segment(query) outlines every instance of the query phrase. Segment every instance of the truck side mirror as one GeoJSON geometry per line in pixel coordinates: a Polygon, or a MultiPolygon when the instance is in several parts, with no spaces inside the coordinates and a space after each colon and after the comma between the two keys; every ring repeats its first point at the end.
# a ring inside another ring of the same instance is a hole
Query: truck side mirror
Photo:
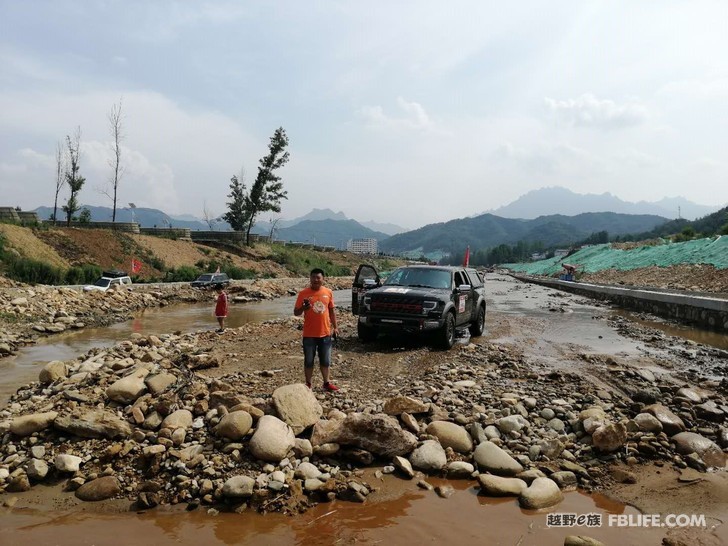
{"type": "Polygon", "coordinates": [[[462,284],[458,286],[458,290],[461,292],[470,291],[472,287],[468,284],[462,284]]]}

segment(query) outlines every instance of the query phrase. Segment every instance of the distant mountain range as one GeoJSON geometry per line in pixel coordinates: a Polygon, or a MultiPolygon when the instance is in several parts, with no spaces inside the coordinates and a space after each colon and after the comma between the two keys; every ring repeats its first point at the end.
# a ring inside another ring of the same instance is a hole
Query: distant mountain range
{"type": "Polygon", "coordinates": [[[514,244],[520,241],[540,241],[546,246],[573,243],[584,239],[593,233],[606,230],[610,236],[647,232],[668,220],[657,215],[633,215],[608,212],[579,214],[575,216],[554,215],[544,216],[531,220],[504,218],[490,214],[485,214],[472,218],[462,218],[443,223],[431,224],[416,230],[393,236],[385,240],[379,245],[382,250],[392,252],[420,251],[425,254],[462,250],[468,245],[473,249],[491,248],[500,244],[514,244]]]}
{"type": "Polygon", "coordinates": [[[333,246],[340,249],[344,249],[348,240],[359,238],[374,238],[381,242],[389,237],[386,233],[375,231],[365,227],[353,220],[340,220],[327,219],[323,220],[304,220],[290,227],[283,228],[276,231],[276,238],[289,241],[308,242],[326,246],[333,246]]]}
{"type": "Polygon", "coordinates": [[[597,194],[579,194],[562,187],[548,187],[528,192],[509,204],[486,212],[505,218],[535,219],[541,216],[558,214],[572,216],[587,212],[613,212],[627,214],[642,214],[662,216],[668,219],[675,219],[679,217],[690,220],[695,219],[717,211],[720,207],[695,204],[683,197],[664,198],[654,202],[641,201],[636,203],[624,201],[609,193],[597,194]]]}
{"type": "MultiPolygon", "coordinates": [[[[305,215],[289,220],[282,219],[277,222],[276,226],[276,233],[278,229],[291,227],[306,221],[322,221],[326,220],[345,221],[351,220],[341,211],[335,212],[330,209],[314,209],[305,215]]],[[[380,232],[386,235],[394,235],[398,233],[407,232],[406,228],[390,223],[380,223],[372,221],[361,222],[357,221],[358,224],[370,230],[380,232]]],[[[255,233],[267,234],[270,232],[271,222],[259,222],[253,230],[255,233]]],[[[362,238],[369,237],[362,234],[362,238]]]]}

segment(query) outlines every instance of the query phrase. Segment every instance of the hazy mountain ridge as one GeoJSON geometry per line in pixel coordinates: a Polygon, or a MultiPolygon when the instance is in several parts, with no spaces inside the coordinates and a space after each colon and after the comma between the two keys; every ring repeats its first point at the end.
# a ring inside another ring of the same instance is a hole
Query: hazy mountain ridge
{"type": "Polygon", "coordinates": [[[572,216],[587,212],[613,212],[627,214],[645,214],[661,216],[670,219],[678,218],[678,213],[684,219],[695,219],[714,212],[720,208],[719,206],[707,206],[694,203],[683,197],[666,197],[654,202],[640,201],[636,203],[625,201],[607,192],[602,194],[580,194],[559,186],[542,188],[530,191],[509,204],[485,212],[502,217],[532,219],[542,216],[561,214],[568,216],[572,216]]]}

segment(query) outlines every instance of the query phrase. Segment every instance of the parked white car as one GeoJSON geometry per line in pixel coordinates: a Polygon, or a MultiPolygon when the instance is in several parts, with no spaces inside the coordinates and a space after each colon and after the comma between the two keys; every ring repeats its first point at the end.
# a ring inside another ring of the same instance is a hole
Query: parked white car
{"type": "Polygon", "coordinates": [[[127,289],[131,289],[132,280],[129,276],[113,277],[108,277],[102,276],[92,285],[87,285],[83,287],[83,290],[87,292],[92,291],[100,291],[104,292],[114,287],[126,287],[127,289]]]}

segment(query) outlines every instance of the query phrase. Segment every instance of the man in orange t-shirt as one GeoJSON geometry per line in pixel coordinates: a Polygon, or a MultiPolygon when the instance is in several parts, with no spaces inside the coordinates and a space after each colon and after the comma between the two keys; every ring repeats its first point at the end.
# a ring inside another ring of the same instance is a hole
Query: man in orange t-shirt
{"type": "Polygon", "coordinates": [[[324,382],[323,389],[334,393],[339,388],[328,381],[331,357],[332,333],[335,338],[338,333],[333,294],[331,290],[323,286],[324,276],[323,270],[316,268],[310,272],[310,286],[299,292],[294,307],[294,315],[299,316],[303,314],[304,318],[303,335],[304,368],[306,384],[311,389],[311,384],[315,357],[318,352],[320,369],[324,382]]]}

